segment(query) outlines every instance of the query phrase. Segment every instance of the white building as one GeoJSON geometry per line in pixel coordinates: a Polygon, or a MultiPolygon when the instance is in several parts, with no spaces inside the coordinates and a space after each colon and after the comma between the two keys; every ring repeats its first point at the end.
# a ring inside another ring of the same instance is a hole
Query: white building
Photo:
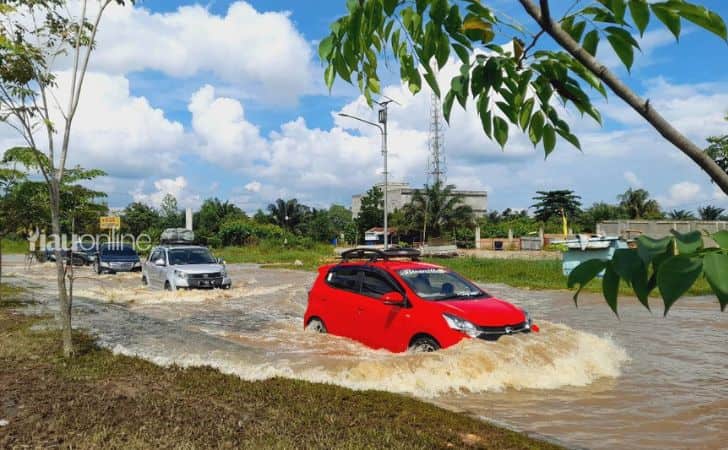
{"type": "MultiPolygon", "coordinates": [[[[401,208],[412,200],[413,195],[420,189],[410,187],[408,183],[404,182],[390,182],[388,185],[388,211],[393,211],[401,208]]],[[[487,191],[456,190],[455,193],[464,196],[464,203],[472,208],[476,218],[485,217],[487,209],[488,194],[487,191]]],[[[352,196],[352,213],[354,218],[358,217],[361,206],[361,200],[367,193],[352,196]]],[[[384,186],[382,182],[375,185],[383,190],[384,186]]]]}

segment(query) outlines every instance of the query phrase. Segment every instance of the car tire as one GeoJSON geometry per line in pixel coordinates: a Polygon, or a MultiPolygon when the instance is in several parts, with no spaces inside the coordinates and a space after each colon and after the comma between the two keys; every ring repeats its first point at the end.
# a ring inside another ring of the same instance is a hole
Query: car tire
{"type": "Polygon", "coordinates": [[[232,288],[231,284],[225,284],[227,285],[222,285],[222,289],[227,290],[232,288]]]}
{"type": "Polygon", "coordinates": [[[328,333],[325,324],[321,320],[317,318],[312,318],[308,323],[306,330],[308,330],[324,334],[328,333]]]}
{"type": "Polygon", "coordinates": [[[141,280],[143,286],[148,286],[148,284],[149,284],[146,276],[144,275],[142,275],[141,280]]]}
{"type": "Polygon", "coordinates": [[[421,353],[432,352],[436,351],[440,349],[440,345],[436,340],[429,336],[422,335],[415,338],[411,343],[408,349],[409,352],[414,353],[421,353]]]}
{"type": "Polygon", "coordinates": [[[97,260],[94,264],[94,268],[96,273],[99,275],[102,273],[100,264],[97,260]]]}
{"type": "Polygon", "coordinates": [[[173,291],[175,290],[168,281],[166,281],[164,287],[165,290],[168,291],[173,291]]]}

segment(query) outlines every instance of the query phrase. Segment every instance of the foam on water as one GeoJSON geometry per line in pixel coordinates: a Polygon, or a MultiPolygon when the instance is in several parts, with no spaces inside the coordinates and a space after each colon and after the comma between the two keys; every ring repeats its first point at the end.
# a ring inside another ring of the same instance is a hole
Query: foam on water
{"type": "Polygon", "coordinates": [[[284,354],[267,352],[264,361],[242,352],[232,356],[228,354],[197,354],[191,353],[171,355],[150,354],[143,350],[135,351],[120,345],[114,347],[113,352],[143,357],[161,365],[175,364],[187,367],[209,365],[247,380],[256,380],[279,376],[339,385],[359,390],[374,389],[408,394],[428,398],[454,392],[473,393],[509,389],[556,389],[568,386],[585,386],[602,377],[616,377],[620,375],[620,367],[628,358],[626,352],[609,339],[572,329],[564,325],[544,323],[540,334],[505,337],[494,343],[468,339],[446,350],[430,354],[395,354],[367,349],[344,339],[301,332],[301,338],[329,342],[316,344],[317,351],[312,353],[284,354]]]}

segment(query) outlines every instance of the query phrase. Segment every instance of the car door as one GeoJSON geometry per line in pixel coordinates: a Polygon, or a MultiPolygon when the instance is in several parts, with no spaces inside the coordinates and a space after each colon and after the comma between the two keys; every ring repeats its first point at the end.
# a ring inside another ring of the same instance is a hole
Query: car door
{"type": "Polygon", "coordinates": [[[156,265],[155,262],[158,259],[163,258],[163,250],[158,248],[158,249],[153,250],[146,264],[147,268],[147,274],[150,285],[155,286],[160,286],[160,284],[163,286],[160,282],[161,276],[161,272],[162,267],[156,265]]]}
{"type": "Polygon", "coordinates": [[[360,279],[361,274],[357,267],[340,266],[332,268],[326,276],[326,288],[320,298],[325,312],[322,318],[329,332],[336,335],[357,339],[359,338],[359,331],[357,321],[356,323],[359,297],[360,279]]]}
{"type": "Polygon", "coordinates": [[[367,268],[362,271],[361,287],[359,305],[357,312],[361,336],[360,341],[374,348],[383,348],[393,351],[400,351],[402,346],[406,347],[407,343],[399,342],[407,339],[406,320],[409,316],[409,310],[400,306],[385,304],[380,298],[385,294],[393,291],[404,293],[403,289],[384,271],[374,268],[367,268]]]}

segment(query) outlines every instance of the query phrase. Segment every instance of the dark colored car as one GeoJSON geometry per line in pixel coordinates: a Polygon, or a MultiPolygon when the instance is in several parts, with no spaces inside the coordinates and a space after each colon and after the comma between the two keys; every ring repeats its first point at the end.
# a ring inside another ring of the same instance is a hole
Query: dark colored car
{"type": "Polygon", "coordinates": [[[139,256],[132,246],[127,244],[113,243],[101,244],[94,264],[95,271],[100,274],[104,272],[112,273],[121,272],[141,271],[141,262],[139,256]]]}

